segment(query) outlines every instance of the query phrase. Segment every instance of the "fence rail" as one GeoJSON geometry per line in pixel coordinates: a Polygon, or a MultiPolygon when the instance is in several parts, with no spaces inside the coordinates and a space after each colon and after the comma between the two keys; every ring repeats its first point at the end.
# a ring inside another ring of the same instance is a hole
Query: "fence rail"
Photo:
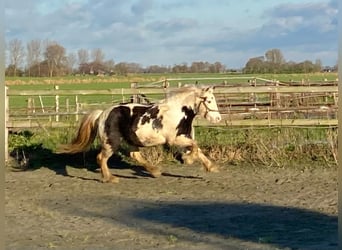
{"type": "MultiPolygon", "coordinates": [[[[64,96],[87,95],[131,95],[139,93],[144,94],[164,94],[171,90],[175,88],[169,87],[171,88],[119,88],[103,90],[52,90],[21,90],[7,89],[7,96],[64,96]]],[[[337,93],[338,86],[327,86],[321,85],[323,86],[254,86],[238,86],[240,87],[220,86],[216,87],[215,94],[230,94],[253,93],[337,93]]]]}
{"type": "MultiPolygon", "coordinates": [[[[273,81],[274,85],[262,86],[254,86],[218,85],[215,91],[219,109],[224,118],[217,126],[337,126],[337,111],[338,89],[337,85],[332,86],[324,84],[311,86],[307,85],[285,86],[273,81]]],[[[82,115],[93,109],[102,108],[113,105],[113,102],[104,104],[94,103],[82,103],[78,101],[78,96],[97,95],[95,96],[108,95],[115,96],[117,100],[125,100],[124,96],[132,96],[143,95],[148,98],[152,96],[164,97],[166,93],[174,88],[166,88],[161,86],[157,87],[139,87],[135,84],[135,88],[127,88],[100,90],[61,90],[57,88],[50,90],[20,90],[8,89],[6,95],[8,99],[14,96],[26,96],[28,106],[20,109],[8,109],[7,127],[11,129],[28,128],[45,126],[46,127],[57,127],[70,126],[82,115]],[[43,106],[42,97],[55,97],[55,102],[54,106],[43,106]],[[58,98],[62,96],[74,97],[74,104],[67,98],[67,103],[62,104],[58,98]],[[39,105],[33,105],[32,98],[39,98],[39,105]],[[69,117],[75,117],[74,121],[69,117]],[[68,119],[61,119],[64,117],[68,117],[68,119]]],[[[210,126],[204,120],[198,119],[195,123],[196,126],[210,126]]]]}
{"type": "MultiPolygon", "coordinates": [[[[57,85],[53,90],[17,90],[6,87],[6,108],[6,137],[4,141],[8,141],[8,131],[13,130],[33,128],[38,127],[44,129],[77,126],[79,117],[93,109],[99,108],[103,109],[116,103],[127,101],[127,95],[134,101],[143,101],[149,99],[153,101],[163,98],[170,89],[170,82],[177,82],[178,87],[182,86],[182,82],[197,81],[211,81],[216,83],[216,97],[220,111],[224,117],[220,123],[213,125],[202,119],[194,120],[194,126],[220,126],[224,127],[245,126],[307,126],[337,126],[337,112],[338,92],[337,81],[329,82],[328,81],[311,83],[303,80],[299,82],[282,82],[254,77],[234,77],[232,78],[181,78],[169,79],[147,84],[132,83],[130,88],[99,90],[60,90],[57,85]],[[90,95],[103,96],[112,96],[111,101],[107,103],[81,103],[78,97],[90,95]],[[10,98],[19,97],[26,98],[27,106],[16,109],[8,107],[10,98]],[[50,97],[54,98],[54,104],[49,106],[43,103],[43,97],[50,97]],[[64,105],[61,100],[62,96],[66,97],[64,105]],[[74,97],[72,102],[70,97],[74,97]],[[144,98],[140,98],[143,94],[144,98]]],[[[5,154],[8,158],[8,145],[5,145],[5,154]]]]}

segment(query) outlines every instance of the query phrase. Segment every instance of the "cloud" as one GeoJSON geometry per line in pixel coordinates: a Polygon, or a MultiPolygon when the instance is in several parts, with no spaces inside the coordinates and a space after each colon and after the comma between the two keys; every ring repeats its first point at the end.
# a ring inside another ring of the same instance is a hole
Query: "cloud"
{"type": "Polygon", "coordinates": [[[337,31],[337,10],[334,6],[334,0],[329,2],[326,2],[307,4],[280,5],[266,12],[270,14],[270,19],[266,25],[263,28],[262,32],[265,33],[277,30],[286,35],[287,34],[292,35],[291,31],[296,34],[299,41],[309,35],[314,39],[318,38],[322,35],[330,36],[337,31]]]}
{"type": "Polygon", "coordinates": [[[167,37],[188,32],[198,27],[198,24],[196,20],[187,18],[180,18],[178,19],[160,20],[152,22],[146,25],[146,28],[151,31],[155,33],[160,37],[167,37]]]}
{"type": "Polygon", "coordinates": [[[143,16],[149,12],[149,11],[153,9],[154,3],[154,1],[152,0],[140,0],[136,3],[133,3],[132,8],[131,6],[132,13],[136,16],[143,16]]]}
{"type": "Polygon", "coordinates": [[[335,63],[337,58],[337,38],[338,34],[336,0],[328,2],[320,2],[304,4],[280,4],[265,10],[262,14],[265,19],[264,24],[251,30],[223,29],[221,33],[207,41],[202,45],[207,46],[211,44],[218,50],[252,51],[260,54],[255,54],[250,57],[263,55],[269,49],[274,48],[278,48],[282,50],[287,60],[287,54],[290,55],[289,60],[313,60],[322,56],[321,60],[331,63],[335,63]],[[309,55],[305,58],[299,55],[309,55]]]}
{"type": "Polygon", "coordinates": [[[81,0],[61,0],[49,1],[48,7],[45,0],[7,0],[5,9],[6,31],[5,35],[7,40],[17,38],[27,42],[33,39],[46,39],[58,41],[69,52],[81,49],[101,48],[106,55],[106,59],[112,58],[116,61],[130,61],[140,63],[144,65],[155,64],[171,65],[184,62],[190,63],[194,60],[220,61],[230,67],[242,67],[250,57],[263,55],[267,49],[278,48],[282,50],[286,60],[297,60],[296,52],[299,60],[312,59],[298,57],[304,55],[309,55],[314,59],[322,56],[322,62],[335,63],[337,56],[337,0],[326,1],[320,0],[305,3],[296,1],[286,1],[273,2],[271,6],[267,0],[262,0],[257,4],[253,1],[245,0],[238,6],[230,4],[223,0],[207,1],[199,1],[191,0],[187,1],[125,0],[103,0],[99,1],[81,0]]]}

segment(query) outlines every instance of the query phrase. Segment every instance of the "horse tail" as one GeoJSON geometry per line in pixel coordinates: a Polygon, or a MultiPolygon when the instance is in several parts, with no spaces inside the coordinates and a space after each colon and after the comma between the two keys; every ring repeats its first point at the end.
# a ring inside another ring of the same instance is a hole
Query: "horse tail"
{"type": "Polygon", "coordinates": [[[57,153],[63,153],[72,154],[87,151],[95,139],[97,134],[98,124],[98,119],[100,115],[101,115],[103,111],[101,110],[95,110],[90,113],[84,116],[79,127],[76,137],[72,140],[71,144],[68,144],[60,145],[57,150],[57,153]]]}

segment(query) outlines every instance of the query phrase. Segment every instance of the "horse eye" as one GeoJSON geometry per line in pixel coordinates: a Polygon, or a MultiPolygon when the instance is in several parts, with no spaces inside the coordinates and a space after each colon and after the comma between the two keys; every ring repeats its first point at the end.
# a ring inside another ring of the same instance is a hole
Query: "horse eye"
{"type": "Polygon", "coordinates": [[[212,102],[209,100],[206,102],[210,104],[212,102]]]}

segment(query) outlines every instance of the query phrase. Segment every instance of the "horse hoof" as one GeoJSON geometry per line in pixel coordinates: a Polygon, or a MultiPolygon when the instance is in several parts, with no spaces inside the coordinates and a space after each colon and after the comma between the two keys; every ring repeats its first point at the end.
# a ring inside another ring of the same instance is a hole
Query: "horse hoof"
{"type": "Polygon", "coordinates": [[[194,162],[194,160],[192,159],[183,159],[184,163],[187,165],[192,165],[194,162]]]}
{"type": "Polygon", "coordinates": [[[184,163],[184,164],[188,165],[192,165],[194,162],[194,161],[193,157],[183,155],[182,159],[184,163]]]}
{"type": "Polygon", "coordinates": [[[218,173],[219,172],[219,168],[216,166],[212,166],[208,168],[207,171],[213,173],[218,173]]]}
{"type": "Polygon", "coordinates": [[[156,178],[157,178],[161,176],[161,171],[159,170],[154,170],[156,171],[150,172],[153,177],[156,178]]]}
{"type": "Polygon", "coordinates": [[[113,184],[119,183],[119,178],[114,176],[111,176],[111,177],[104,179],[106,178],[102,179],[103,184],[104,183],[115,183],[113,184]]]}

